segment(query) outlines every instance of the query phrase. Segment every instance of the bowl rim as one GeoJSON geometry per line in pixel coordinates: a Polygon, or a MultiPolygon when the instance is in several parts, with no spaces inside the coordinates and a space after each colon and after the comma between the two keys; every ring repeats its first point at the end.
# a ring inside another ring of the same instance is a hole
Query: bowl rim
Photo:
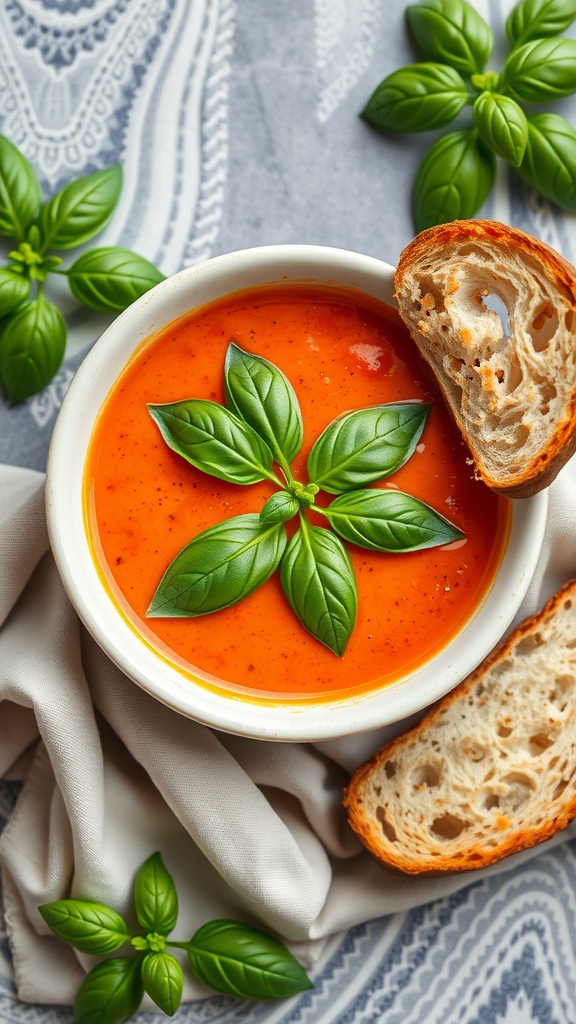
{"type": "Polygon", "coordinates": [[[536,568],[547,518],[547,490],[527,499],[512,501],[510,538],[499,570],[481,605],[450,643],[413,674],[373,692],[318,701],[270,699],[223,693],[197,685],[138,636],[138,632],[124,621],[115,602],[102,583],[92,557],[84,527],[82,482],[85,452],[99,408],[121,370],[141,343],[185,312],[246,287],[286,282],[343,285],[393,305],[393,266],[377,258],[334,247],[292,243],[235,250],[187,268],[161,282],[120,314],[98,339],[81,364],[67,392],[55,424],[48,456],[46,487],[46,512],[50,543],[63,584],[82,622],[113,663],[142,689],[178,713],[219,730],[251,738],[288,741],[321,741],[366,732],[407,718],[435,702],[469,674],[497,644],[516,615],[536,568]],[[194,302],[192,293],[211,296],[194,302]]]}

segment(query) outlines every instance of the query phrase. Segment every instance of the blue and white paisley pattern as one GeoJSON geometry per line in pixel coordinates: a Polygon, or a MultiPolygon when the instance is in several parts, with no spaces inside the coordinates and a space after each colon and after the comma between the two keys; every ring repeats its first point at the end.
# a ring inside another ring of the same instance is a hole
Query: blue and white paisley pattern
{"type": "Polygon", "coordinates": [[[100,48],[114,30],[115,24],[126,11],[128,0],[118,0],[105,4],[83,3],[72,0],[64,3],[8,0],[6,9],[14,34],[18,36],[26,50],[35,51],[42,62],[57,70],[72,66],[82,55],[100,48]],[[83,9],[89,17],[82,17],[83,9]]]}
{"type": "Polygon", "coordinates": [[[172,3],[155,0],[119,0],[64,11],[32,1],[24,4],[11,2],[0,9],[0,65],[3,75],[0,91],[0,113],[5,133],[18,144],[33,162],[44,185],[51,191],[80,172],[121,161],[136,98],[142,87],[144,77],[173,12],[172,3]],[[31,64],[37,73],[30,74],[31,64]]]}
{"type": "Polygon", "coordinates": [[[88,0],[11,0],[0,8],[0,122],[3,130],[32,161],[48,194],[81,173],[116,163],[124,165],[125,183],[120,207],[98,244],[122,244],[134,248],[172,274],[187,262],[207,256],[222,200],[221,183],[227,140],[223,122],[235,3],[231,0],[88,0]],[[197,254],[188,251],[198,219],[202,235],[197,254]],[[196,211],[201,195],[205,209],[196,211]],[[209,140],[209,153],[201,152],[209,140]]]}

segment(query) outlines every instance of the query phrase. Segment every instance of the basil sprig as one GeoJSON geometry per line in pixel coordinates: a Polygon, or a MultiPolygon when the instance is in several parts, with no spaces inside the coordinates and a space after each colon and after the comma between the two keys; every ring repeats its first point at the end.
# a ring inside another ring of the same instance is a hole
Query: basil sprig
{"type": "Polygon", "coordinates": [[[111,247],[87,250],[67,270],[59,253],[83,245],[103,229],[115,210],[122,188],[122,170],[118,166],[100,170],[69,183],[43,204],[40,185],[32,166],[8,139],[0,135],[0,235],[16,243],[8,255],[8,265],[0,268],[0,383],[8,400],[13,403],[22,401],[43,389],[57,372],[64,357],[67,329],[63,315],[46,296],[46,281],[53,273],[66,276],[73,296],[90,309],[109,314],[121,311],[164,278],[163,274],[143,257],[125,248],[111,247]]]}
{"type": "Polygon", "coordinates": [[[137,1012],[145,991],[164,1013],[172,1017],[180,1006],[184,984],[184,972],[180,962],[168,949],[185,951],[191,971],[199,981],[218,992],[246,999],[260,1000],[281,999],[313,987],[304,969],[281,943],[254,927],[232,920],[216,920],[202,925],[189,941],[177,941],[169,938],[177,923],[178,899],[174,881],[157,851],[143,863],[136,875],[133,894],[135,915],[144,933],[131,936],[123,919],[116,911],[98,902],[73,899],[58,900],[39,907],[40,914],[56,936],[84,953],[103,957],[129,943],[137,955],[107,959],[98,964],[87,974],[78,991],[74,1008],[74,1024],[120,1024],[137,1012]]]}
{"type": "Polygon", "coordinates": [[[508,16],[505,26],[510,48],[501,73],[485,69],[493,49],[493,34],[483,18],[466,0],[423,0],[406,8],[406,19],[411,35],[426,60],[393,71],[374,90],[360,116],[374,127],[388,131],[420,132],[445,127],[467,107],[472,107],[473,126],[463,122],[460,129],[436,140],[420,164],[413,190],[413,214],[416,231],[455,219],[472,217],[481,209],[494,183],[496,156],[511,164],[531,187],[562,207],[574,209],[573,163],[574,159],[574,129],[557,114],[527,114],[522,105],[555,101],[576,91],[576,41],[558,36],[576,19],[576,0],[519,0],[508,16]]]}
{"type": "Polygon", "coordinates": [[[256,513],[233,517],[201,532],[177,554],[162,576],[146,613],[151,617],[193,617],[223,610],[250,595],[280,567],[280,583],[290,606],[305,629],[338,656],[343,656],[357,617],[357,587],[351,560],[339,536],[353,544],[385,552],[414,551],[460,539],[464,534],[432,509],[410,496],[379,490],[359,490],[394,473],[415,453],[431,406],[420,402],[398,402],[357,410],[339,417],[327,426],[310,449],[306,466],[311,480],[307,483],[294,479],[290,463],[301,450],[303,434],[302,417],[296,395],[287,377],[270,361],[241,349],[236,342],[229,343],[224,366],[224,392],[230,408],[199,399],[149,406],[149,411],[165,442],[197,469],[228,482],[246,485],[269,479],[279,487],[256,513]],[[309,523],[307,513],[312,507],[325,517],[335,532],[309,523]],[[320,490],[339,496],[326,509],[315,503],[320,490]],[[300,521],[289,543],[285,523],[297,516],[300,521]]]}

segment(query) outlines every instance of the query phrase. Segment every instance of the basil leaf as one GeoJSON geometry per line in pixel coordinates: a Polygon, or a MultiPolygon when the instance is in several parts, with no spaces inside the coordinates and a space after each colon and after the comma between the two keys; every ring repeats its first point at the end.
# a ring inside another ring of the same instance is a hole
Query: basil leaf
{"type": "Polygon", "coordinates": [[[528,143],[523,161],[518,172],[529,185],[551,201],[567,209],[576,210],[576,131],[565,119],[556,114],[544,113],[528,117],[528,143]]]}
{"type": "Polygon", "coordinates": [[[309,476],[319,487],[331,493],[338,493],[348,491],[390,475],[402,466],[412,455],[423,431],[430,406],[422,403],[394,403],[361,409],[337,418],[324,430],[311,449],[307,464],[309,476]]]}
{"type": "Polygon", "coordinates": [[[66,272],[70,288],[74,296],[88,308],[105,313],[122,311],[138,298],[164,279],[166,277],[146,259],[128,249],[119,247],[103,247],[84,252],[66,272]]]}
{"type": "Polygon", "coordinates": [[[174,929],[178,915],[178,901],[176,889],[172,877],[166,868],[160,853],[156,852],[147,859],[137,872],[134,884],[134,899],[135,911],[138,922],[146,931],[167,935],[174,929]]]}
{"type": "Polygon", "coordinates": [[[558,35],[570,26],[576,17],[576,0],[521,0],[511,11],[506,22],[506,33],[512,47],[518,47],[534,39],[558,35]]]}
{"type": "Polygon", "coordinates": [[[144,992],[141,977],[140,962],[138,958],[129,959],[115,958],[100,963],[87,974],[79,989],[75,1003],[73,1016],[74,1024],[121,1024],[134,1014],[139,1008],[144,992]]]}
{"type": "Polygon", "coordinates": [[[30,281],[26,276],[13,270],[9,267],[4,267],[0,269],[0,317],[7,316],[16,310],[21,304],[27,300],[30,292],[30,281]]]}
{"type": "Polygon", "coordinates": [[[484,91],[476,100],[473,106],[474,121],[480,137],[491,150],[515,167],[521,165],[528,139],[528,125],[526,116],[520,106],[510,97],[488,91],[484,91]]]}
{"type": "Polygon", "coordinates": [[[396,552],[414,551],[451,543],[466,536],[446,519],[425,503],[403,492],[378,490],[361,490],[342,495],[333,500],[324,512],[334,530],[344,539],[363,548],[377,551],[396,552]]]}
{"type": "Polygon", "coordinates": [[[475,131],[451,132],[437,140],[431,147],[421,163],[415,181],[413,195],[413,213],[418,233],[428,227],[458,219],[469,219],[479,211],[489,194],[495,175],[495,157],[479,138],[475,131]]]}
{"type": "Polygon", "coordinates": [[[123,918],[113,910],[100,903],[73,899],[64,899],[42,905],[38,908],[41,915],[56,936],[80,951],[96,955],[104,955],[117,950],[130,938],[123,918]]]}
{"type": "Polygon", "coordinates": [[[24,241],[28,227],[37,217],[40,209],[41,201],[40,185],[35,173],[27,159],[6,137],[0,135],[0,235],[24,241]]]}
{"type": "Polygon", "coordinates": [[[260,512],[259,517],[260,522],[264,524],[277,523],[283,523],[294,517],[298,513],[300,506],[296,498],[291,494],[285,490],[281,490],[274,493],[266,502],[260,512]]]}
{"type": "Polygon", "coordinates": [[[262,525],[257,514],[245,514],[217,524],[201,533],[176,556],[162,578],[146,615],[153,617],[194,617],[220,610],[236,603],[251,593],[271,576],[277,567],[286,545],[286,533],[282,524],[262,525]]]}
{"type": "Polygon", "coordinates": [[[4,323],[0,337],[0,381],[9,401],[20,402],[41,390],[49,383],[61,365],[64,356],[66,339],[66,324],[59,309],[40,297],[15,310],[4,323]]]}
{"type": "Polygon", "coordinates": [[[246,485],[258,482],[267,478],[276,481],[272,466],[273,460],[271,451],[262,439],[250,426],[227,409],[215,402],[199,399],[193,399],[185,401],[148,406],[148,410],[169,447],[198,469],[227,482],[246,485]]]}
{"type": "Polygon", "coordinates": [[[225,385],[227,401],[232,410],[253,428],[267,444],[280,464],[285,466],[290,463],[301,448],[303,436],[302,416],[294,389],[286,377],[274,364],[263,358],[246,352],[233,342],[228,347],[225,364],[225,385]]]}
{"type": "Polygon", "coordinates": [[[80,178],[69,183],[41,208],[39,224],[43,242],[42,251],[52,248],[59,249],[70,249],[85,243],[104,227],[116,207],[122,188],[122,170],[120,166],[114,166],[80,178]]]}
{"type": "Polygon", "coordinates": [[[164,952],[149,952],[142,961],[142,979],[145,991],[162,1011],[172,1017],[180,1005],[184,984],[184,976],[181,966],[174,956],[164,952]]]}
{"type": "Polygon", "coordinates": [[[448,64],[464,75],[468,75],[482,71],[492,52],[494,41],[491,30],[479,13],[469,4],[461,0],[422,0],[417,4],[408,6],[405,13],[410,31],[416,43],[427,58],[448,64]]]}
{"type": "Polygon", "coordinates": [[[538,39],[513,50],[506,61],[502,74],[502,85],[515,99],[527,102],[552,101],[569,95],[576,90],[576,41],[563,38],[538,39]]]}
{"type": "Polygon", "coordinates": [[[445,65],[430,63],[420,63],[401,68],[387,76],[376,88],[361,114],[364,120],[380,129],[402,131],[421,131],[437,129],[443,127],[452,121],[468,102],[468,92],[464,81],[457,71],[445,65]]]}
{"type": "Polygon", "coordinates": [[[311,982],[301,965],[281,943],[257,929],[232,920],[214,920],[201,927],[187,944],[189,961],[193,972],[204,984],[218,992],[242,998],[263,1000],[282,999],[313,987],[311,982]]]}
{"type": "Polygon", "coordinates": [[[326,529],[309,525],[306,520],[302,520],[302,526],[293,536],[281,564],[281,581],[284,592],[293,610],[303,626],[315,637],[336,654],[341,657],[354,627],[357,609],[357,596],[356,583],[350,559],[341,541],[326,529]]]}

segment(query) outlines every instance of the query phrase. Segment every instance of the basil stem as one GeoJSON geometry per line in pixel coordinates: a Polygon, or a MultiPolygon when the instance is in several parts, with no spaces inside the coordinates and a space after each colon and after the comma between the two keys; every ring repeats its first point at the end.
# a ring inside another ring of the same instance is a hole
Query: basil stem
{"type": "Polygon", "coordinates": [[[170,953],[162,952],[150,952],[143,957],[141,969],[144,989],[158,1007],[167,1015],[173,1016],[179,1007],[181,1002],[184,984],[184,977],[182,969],[179,963],[170,953]]]}
{"type": "Polygon", "coordinates": [[[493,49],[494,41],[491,30],[479,13],[464,0],[421,0],[421,2],[407,7],[405,13],[410,31],[415,41],[423,53],[428,59],[448,64],[464,75],[469,76],[484,69],[493,49]]]}
{"type": "Polygon", "coordinates": [[[290,480],[291,476],[289,465],[301,448],[303,436],[302,416],[297,398],[292,385],[283,373],[274,364],[263,358],[244,351],[232,341],[227,350],[225,365],[225,382],[226,398],[231,409],[255,430],[266,443],[290,480]]]}
{"type": "Polygon", "coordinates": [[[474,122],[482,140],[492,151],[515,167],[521,165],[528,139],[528,125],[526,116],[520,106],[510,97],[486,90],[479,95],[474,104],[473,109],[474,122]]]}
{"type": "Polygon", "coordinates": [[[175,886],[172,877],[166,868],[158,851],[146,860],[137,873],[134,884],[134,903],[137,920],[146,931],[167,935],[174,929],[178,915],[178,900],[175,886]]]}
{"type": "Polygon", "coordinates": [[[301,514],[301,525],[290,542],[281,564],[280,576],[282,587],[292,609],[305,629],[337,655],[342,657],[355,624],[357,608],[357,593],[355,577],[349,555],[339,539],[326,529],[309,524],[301,514]]]}
{"type": "Polygon", "coordinates": [[[72,294],[88,308],[105,313],[112,313],[122,311],[138,298],[164,279],[164,275],[146,259],[128,249],[119,247],[104,247],[91,250],[82,254],[65,272],[72,294]]]}
{"type": "Polygon", "coordinates": [[[311,982],[301,965],[281,943],[257,929],[232,920],[214,920],[201,927],[193,936],[189,943],[177,944],[187,949],[191,969],[201,982],[218,992],[245,999],[269,1000],[282,999],[313,987],[311,982]]]}
{"type": "Polygon", "coordinates": [[[421,131],[438,129],[450,123],[465,106],[469,97],[465,82],[456,70],[446,65],[430,63],[421,63],[404,67],[392,73],[377,86],[361,114],[364,120],[380,129],[402,131],[421,131]]]}
{"type": "Polygon", "coordinates": [[[144,992],[141,976],[140,958],[127,959],[115,958],[100,963],[87,974],[79,989],[75,1002],[73,1018],[75,1024],[121,1024],[134,1014],[139,1008],[144,992]]]}
{"type": "Polygon", "coordinates": [[[40,185],[35,173],[27,159],[6,137],[0,135],[0,236],[16,239],[20,242],[25,240],[27,230],[38,215],[41,203],[40,185]]]}
{"type": "Polygon", "coordinates": [[[43,206],[40,211],[39,225],[42,238],[41,254],[50,249],[71,249],[88,241],[105,226],[116,206],[122,189],[122,169],[118,166],[98,171],[69,183],[43,206]]]}
{"type": "Polygon", "coordinates": [[[506,22],[506,33],[513,48],[519,47],[532,40],[558,35],[567,29],[572,23],[576,17],[576,0],[520,0],[511,11],[506,22]]]}
{"type": "Polygon", "coordinates": [[[46,386],[58,370],[63,360],[66,340],[66,325],[61,312],[40,293],[38,298],[18,308],[3,322],[0,337],[0,381],[8,399],[13,402],[23,401],[46,386]]]}
{"type": "Polygon", "coordinates": [[[148,410],[169,447],[198,469],[227,482],[248,485],[267,479],[280,483],[273,470],[273,456],[267,445],[251,426],[218,403],[200,399],[191,400],[161,405],[149,405],[148,410]]]}
{"type": "Polygon", "coordinates": [[[576,210],[576,130],[558,114],[542,113],[528,118],[528,142],[524,158],[519,170],[520,175],[530,186],[555,203],[567,209],[576,210]]]}
{"type": "Polygon", "coordinates": [[[307,467],[311,480],[324,490],[333,493],[349,491],[387,476],[401,467],[412,455],[423,431],[430,406],[422,403],[394,403],[357,410],[336,419],[324,430],[311,449],[308,459],[307,467]]]}
{"type": "Polygon", "coordinates": [[[476,131],[460,131],[447,134],[436,141],[425,156],[418,171],[413,192],[413,213],[417,231],[421,231],[428,227],[458,219],[469,219],[479,211],[489,194],[495,175],[495,156],[479,138],[476,131]]]}
{"type": "Polygon", "coordinates": [[[176,556],[162,578],[147,612],[151,617],[190,617],[210,613],[231,606],[250,594],[269,578],[278,566],[286,544],[286,532],[282,524],[262,525],[257,514],[245,514],[218,524],[200,533],[176,556]]]}
{"type": "Polygon", "coordinates": [[[504,66],[501,80],[502,86],[514,99],[527,102],[553,101],[569,95],[576,90],[576,41],[563,38],[533,40],[512,51],[504,66]]]}
{"type": "Polygon", "coordinates": [[[73,899],[64,899],[42,905],[38,908],[42,917],[57,937],[83,952],[98,955],[104,955],[117,950],[130,938],[125,921],[115,911],[100,903],[73,899]]]}
{"type": "Polygon", "coordinates": [[[337,533],[345,540],[366,549],[385,552],[411,552],[451,543],[465,536],[462,532],[432,508],[418,499],[399,491],[377,490],[354,491],[338,497],[325,509],[321,510],[337,533]]]}

